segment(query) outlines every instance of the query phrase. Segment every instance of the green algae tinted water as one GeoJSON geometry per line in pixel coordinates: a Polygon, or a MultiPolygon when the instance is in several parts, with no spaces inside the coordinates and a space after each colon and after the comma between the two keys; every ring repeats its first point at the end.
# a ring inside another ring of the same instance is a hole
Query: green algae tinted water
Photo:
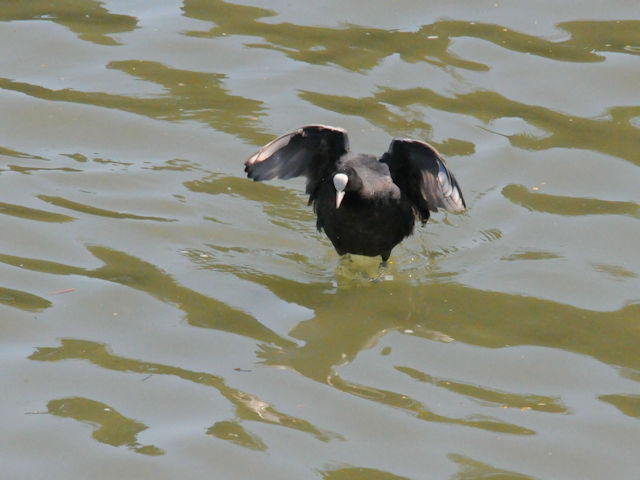
{"type": "Polygon", "coordinates": [[[337,2],[162,1],[62,1],[0,2],[0,331],[3,396],[0,409],[3,478],[49,478],[394,479],[570,479],[637,478],[640,437],[640,118],[640,13],[628,1],[507,5],[500,2],[337,2]],[[393,251],[391,265],[381,274],[377,258],[340,259],[324,236],[317,233],[301,179],[256,184],[244,178],[243,161],[270,139],[310,122],[347,128],[352,150],[381,154],[394,136],[427,140],[440,150],[462,186],[469,209],[460,215],[440,212],[393,251]]]}

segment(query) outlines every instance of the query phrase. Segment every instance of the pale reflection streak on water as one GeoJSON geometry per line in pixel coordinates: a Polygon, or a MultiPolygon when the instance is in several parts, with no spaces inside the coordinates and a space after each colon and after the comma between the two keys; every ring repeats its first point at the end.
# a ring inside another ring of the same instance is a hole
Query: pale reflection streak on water
{"type": "Polygon", "coordinates": [[[640,49],[640,21],[622,4],[585,4],[580,19],[558,5],[511,10],[499,5],[373,3],[365,13],[354,3],[299,6],[273,1],[266,8],[217,0],[176,2],[160,6],[112,1],[16,2],[0,3],[0,35],[6,67],[0,74],[0,99],[7,113],[0,121],[0,299],[3,361],[9,388],[1,411],[10,476],[80,478],[90,467],[100,478],[127,477],[388,479],[413,478],[624,478],[635,472],[640,413],[638,216],[639,103],[618,93],[635,91],[640,49]],[[316,233],[313,213],[305,205],[302,182],[255,184],[244,178],[241,161],[276,134],[313,121],[347,126],[354,149],[383,152],[392,136],[414,136],[433,142],[448,158],[471,204],[466,215],[435,215],[433,221],[394,252],[394,265],[381,277],[377,260],[338,260],[326,239],[316,233]]]}

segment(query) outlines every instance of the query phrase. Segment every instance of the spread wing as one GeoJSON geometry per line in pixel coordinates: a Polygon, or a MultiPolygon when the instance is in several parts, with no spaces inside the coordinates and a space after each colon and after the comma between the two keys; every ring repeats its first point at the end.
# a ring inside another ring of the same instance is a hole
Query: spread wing
{"type": "Polygon", "coordinates": [[[250,179],[261,181],[276,178],[287,179],[299,176],[307,176],[307,193],[312,194],[324,176],[330,174],[339,158],[349,150],[347,132],[340,128],[322,125],[306,125],[293,132],[280,136],[263,147],[245,162],[245,171],[250,179]]]}
{"type": "Polygon", "coordinates": [[[448,169],[444,161],[436,149],[430,145],[420,141],[408,139],[394,139],[391,143],[388,152],[384,154],[381,160],[388,165],[394,182],[410,200],[415,207],[423,223],[429,218],[429,210],[435,212],[439,208],[443,208],[449,211],[463,211],[466,206],[460,187],[452,172],[448,169]]]}

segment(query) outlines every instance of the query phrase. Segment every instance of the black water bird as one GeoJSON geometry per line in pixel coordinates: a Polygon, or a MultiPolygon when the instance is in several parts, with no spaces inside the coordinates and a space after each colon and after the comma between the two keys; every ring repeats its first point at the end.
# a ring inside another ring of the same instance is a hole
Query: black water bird
{"type": "Polygon", "coordinates": [[[439,207],[451,211],[462,211],[466,206],[458,183],[435,148],[425,142],[409,139],[393,139],[388,150],[380,157],[349,152],[347,132],[340,128],[322,125],[308,125],[275,139],[263,147],[245,162],[245,173],[255,181],[303,176],[307,178],[306,192],[317,216],[317,229],[324,230],[340,256],[347,253],[371,256],[380,255],[385,263],[394,247],[413,232],[415,217],[424,225],[432,212],[436,212],[439,207]]]}

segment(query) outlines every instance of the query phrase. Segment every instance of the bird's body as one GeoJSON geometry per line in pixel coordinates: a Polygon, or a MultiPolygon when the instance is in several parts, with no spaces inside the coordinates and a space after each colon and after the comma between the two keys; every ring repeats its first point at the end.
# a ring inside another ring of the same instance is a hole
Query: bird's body
{"type": "Polygon", "coordinates": [[[330,177],[321,183],[314,206],[317,217],[317,230],[323,230],[332,242],[337,252],[341,255],[348,253],[370,256],[380,255],[386,261],[393,247],[413,232],[415,214],[410,203],[392,180],[387,166],[374,157],[362,155],[349,156],[345,155],[337,164],[338,168],[352,167],[364,184],[358,195],[346,193],[338,209],[336,207],[336,191],[330,177]]]}
{"type": "Polygon", "coordinates": [[[436,211],[438,206],[454,211],[464,210],[465,204],[457,182],[435,149],[424,142],[405,139],[393,140],[389,150],[380,157],[350,153],[345,130],[321,125],[310,125],[279,137],[262,148],[245,163],[245,170],[250,178],[259,181],[276,177],[287,178],[303,175],[307,177],[307,193],[317,215],[317,229],[324,230],[340,256],[349,253],[370,256],[381,255],[383,262],[388,259],[392,249],[406,237],[412,234],[416,216],[424,223],[429,219],[429,210],[436,211]]]}

